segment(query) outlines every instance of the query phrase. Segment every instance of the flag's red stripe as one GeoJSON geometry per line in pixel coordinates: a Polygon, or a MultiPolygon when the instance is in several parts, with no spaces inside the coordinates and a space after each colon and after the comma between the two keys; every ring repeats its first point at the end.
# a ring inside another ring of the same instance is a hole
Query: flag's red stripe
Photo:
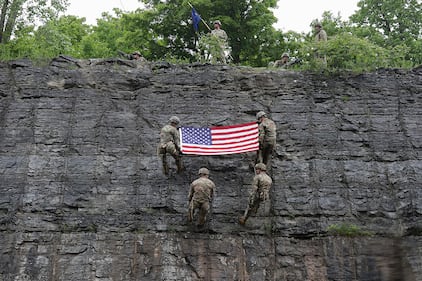
{"type": "Polygon", "coordinates": [[[258,138],[259,134],[256,132],[254,132],[252,133],[240,136],[231,136],[223,137],[221,136],[217,138],[213,137],[215,136],[213,134],[211,138],[213,142],[216,141],[228,141],[233,140],[235,141],[241,139],[246,139],[258,138]]]}
{"type": "Polygon", "coordinates": [[[258,125],[255,121],[250,123],[228,126],[212,127],[211,129],[212,145],[182,143],[182,153],[186,154],[207,155],[216,155],[240,153],[255,151],[259,149],[258,138],[259,135],[258,130],[258,125]]]}
{"type": "Polygon", "coordinates": [[[258,147],[260,145],[257,143],[251,142],[253,143],[247,143],[239,145],[214,145],[210,146],[200,145],[185,145],[184,144],[183,149],[195,149],[214,150],[227,150],[240,148],[245,147],[254,146],[258,147]]]}
{"type": "Polygon", "coordinates": [[[231,154],[247,152],[252,152],[258,150],[258,148],[250,148],[246,149],[229,151],[209,151],[199,150],[183,151],[184,154],[188,154],[203,155],[216,155],[227,154],[231,154]]]}
{"type": "Polygon", "coordinates": [[[251,131],[258,131],[258,126],[256,125],[252,126],[254,127],[249,126],[241,127],[234,129],[211,129],[211,133],[216,135],[227,134],[241,133],[251,131]]]}
{"type": "Polygon", "coordinates": [[[257,134],[258,133],[258,129],[254,129],[256,130],[246,130],[238,132],[224,133],[211,133],[212,138],[220,138],[226,136],[233,136],[233,137],[246,135],[255,134],[253,133],[257,134]]]}
{"type": "Polygon", "coordinates": [[[243,127],[250,126],[254,124],[258,125],[257,124],[256,122],[251,122],[247,123],[234,125],[224,126],[218,126],[210,127],[211,130],[217,129],[221,130],[219,129],[227,129],[243,127]]]}

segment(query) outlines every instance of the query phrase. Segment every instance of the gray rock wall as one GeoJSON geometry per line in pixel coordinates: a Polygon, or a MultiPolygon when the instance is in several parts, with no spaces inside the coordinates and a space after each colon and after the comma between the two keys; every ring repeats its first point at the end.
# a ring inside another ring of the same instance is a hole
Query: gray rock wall
{"type": "Polygon", "coordinates": [[[79,61],[61,56],[42,68],[24,60],[0,64],[0,280],[10,281],[33,280],[248,280],[252,281],[269,280],[365,280],[369,281],[422,280],[422,70],[382,70],[369,74],[332,76],[215,65],[173,65],[166,63],[135,64],[120,59],[79,61]],[[270,202],[243,226],[236,224],[246,205],[252,176],[253,153],[225,156],[184,156],[186,172],[176,175],[173,159],[169,178],[163,175],[155,152],[160,129],[171,115],[178,115],[185,126],[226,125],[253,121],[258,110],[265,110],[278,125],[277,148],[272,161],[271,175],[274,180],[270,202]],[[188,187],[201,166],[207,166],[217,187],[211,219],[204,230],[186,222],[188,187]],[[336,236],[329,229],[343,224],[356,227],[363,236],[352,237],[336,236]]]}

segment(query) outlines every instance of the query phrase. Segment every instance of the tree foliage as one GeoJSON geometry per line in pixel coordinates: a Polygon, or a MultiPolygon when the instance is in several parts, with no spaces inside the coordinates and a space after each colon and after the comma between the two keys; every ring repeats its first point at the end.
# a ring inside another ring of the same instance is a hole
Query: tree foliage
{"type": "Polygon", "coordinates": [[[422,3],[418,0],[360,0],[358,3],[359,10],[351,17],[351,21],[357,25],[357,29],[362,28],[367,31],[367,34],[371,32],[377,34],[376,43],[388,48],[398,48],[402,50],[407,50],[406,58],[416,64],[422,64],[421,42],[422,38],[422,3]]]}
{"type": "MultiPolygon", "coordinates": [[[[231,1],[229,5],[227,1],[221,0],[210,1],[208,0],[198,0],[191,2],[207,25],[212,28],[211,22],[217,19],[222,22],[222,27],[227,33],[230,39],[229,44],[232,50],[232,56],[236,64],[242,61],[247,61],[254,65],[260,64],[264,59],[265,54],[267,51],[266,44],[271,41],[276,32],[272,25],[276,20],[270,8],[275,8],[277,0],[246,1],[242,0],[231,1]]],[[[165,53],[169,53],[173,56],[179,58],[194,58],[193,53],[197,51],[197,44],[198,36],[201,36],[209,32],[205,24],[201,23],[199,34],[195,34],[191,24],[189,1],[184,0],[182,1],[170,0],[166,1],[148,0],[143,1],[153,12],[153,17],[151,26],[156,32],[159,37],[163,38],[164,44],[158,52],[165,53]]]]}
{"type": "Polygon", "coordinates": [[[208,40],[213,21],[217,19],[223,23],[222,27],[228,34],[233,59],[231,63],[253,66],[266,66],[272,61],[279,59],[282,53],[287,52],[293,57],[301,59],[302,63],[294,66],[294,69],[316,70],[315,69],[367,71],[382,67],[412,67],[422,64],[421,4],[416,0],[360,0],[359,9],[348,22],[328,11],[323,13],[320,21],[328,35],[327,43],[315,45],[313,33],[282,32],[273,28],[275,18],[271,10],[276,4],[278,0],[234,0],[228,5],[226,1],[192,0],[192,4],[204,20],[200,24],[199,32],[195,32],[192,25],[191,8],[187,0],[142,0],[146,8],[127,13],[115,8],[113,13],[104,13],[95,26],[85,25],[85,19],[72,16],[57,17],[57,13],[66,5],[67,0],[52,0],[50,5],[46,0],[0,0],[0,33],[5,41],[0,46],[0,59],[7,59],[23,57],[36,58],[51,58],[61,53],[79,58],[93,58],[116,57],[119,50],[129,53],[138,50],[150,61],[163,60],[175,62],[201,61],[200,47],[205,44],[209,48],[208,53],[212,52],[213,41],[208,40]],[[13,37],[6,30],[7,22],[14,18],[16,20],[13,26],[13,37]],[[326,55],[326,64],[315,58],[315,52],[326,55]],[[42,19],[40,26],[34,24],[35,18],[42,19]],[[12,8],[12,4],[23,9],[22,11],[12,8]],[[23,15],[33,15],[24,21],[23,15]],[[8,40],[4,39],[8,33],[8,40]]]}
{"type": "Polygon", "coordinates": [[[63,16],[58,19],[50,20],[45,24],[36,29],[32,26],[28,26],[23,28],[18,28],[15,33],[15,39],[6,44],[0,45],[0,49],[3,53],[3,57],[26,57],[34,59],[41,58],[50,58],[61,54],[65,54],[77,57],[81,56],[80,43],[85,36],[90,33],[90,26],[85,24],[84,23],[84,19],[73,16],[63,16]]]}
{"type": "Polygon", "coordinates": [[[37,20],[44,22],[57,18],[59,13],[65,11],[68,4],[68,0],[49,0],[51,1],[43,0],[0,0],[0,43],[6,43],[10,40],[11,36],[17,27],[28,24],[33,24],[37,20]]]}

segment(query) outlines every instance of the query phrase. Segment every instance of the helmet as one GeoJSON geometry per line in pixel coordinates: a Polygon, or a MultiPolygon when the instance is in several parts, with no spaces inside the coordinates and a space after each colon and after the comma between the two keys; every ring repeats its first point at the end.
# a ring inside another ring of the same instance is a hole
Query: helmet
{"type": "Polygon", "coordinates": [[[285,53],[283,53],[281,57],[289,57],[289,55],[286,51],[285,53]]]}
{"type": "Polygon", "coordinates": [[[215,24],[219,24],[221,26],[222,25],[220,20],[216,20],[212,23],[215,24]]]}
{"type": "Polygon", "coordinates": [[[317,26],[322,28],[322,24],[321,23],[317,21],[317,22],[314,23],[314,26],[317,27],[317,26]]]}
{"type": "Polygon", "coordinates": [[[141,53],[139,51],[135,51],[131,54],[133,55],[137,55],[141,56],[141,53]]]}
{"type": "Polygon", "coordinates": [[[263,163],[259,163],[255,165],[255,169],[257,170],[258,169],[264,171],[266,171],[266,165],[263,163]]]}
{"type": "Polygon", "coordinates": [[[206,168],[200,168],[198,172],[198,175],[209,175],[209,170],[206,168]]]}
{"type": "Polygon", "coordinates": [[[263,111],[259,111],[256,115],[256,118],[259,119],[267,114],[263,111]]]}
{"type": "Polygon", "coordinates": [[[176,116],[173,116],[169,118],[169,123],[179,124],[180,123],[180,119],[176,116]]]}

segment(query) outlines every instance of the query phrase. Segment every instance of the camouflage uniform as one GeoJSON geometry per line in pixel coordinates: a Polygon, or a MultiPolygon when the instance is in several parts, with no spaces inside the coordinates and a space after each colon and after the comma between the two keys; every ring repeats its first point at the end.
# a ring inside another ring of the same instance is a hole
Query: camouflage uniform
{"type": "Polygon", "coordinates": [[[258,112],[257,117],[259,124],[258,128],[259,130],[259,149],[257,155],[256,163],[264,163],[267,167],[276,144],[276,127],[275,123],[271,120],[267,118],[265,113],[261,111],[262,112],[258,112]],[[260,113],[262,115],[259,117],[258,117],[260,113]],[[259,120],[262,118],[261,122],[259,120]]]}
{"type": "Polygon", "coordinates": [[[157,151],[158,155],[162,162],[163,168],[163,173],[168,176],[169,170],[166,154],[170,154],[175,159],[177,167],[177,171],[180,172],[184,169],[181,162],[180,149],[180,139],[178,130],[176,126],[179,122],[177,117],[174,116],[169,119],[170,124],[165,125],[161,130],[160,135],[160,143],[158,146],[157,151]]]}
{"type": "Polygon", "coordinates": [[[261,202],[269,200],[269,195],[270,189],[272,185],[272,180],[270,176],[266,172],[266,167],[264,163],[259,163],[255,166],[256,174],[253,179],[251,192],[250,193],[248,207],[245,212],[244,216],[239,219],[240,224],[245,224],[246,221],[251,214],[256,214],[261,202]]]}
{"type": "MultiPolygon", "coordinates": [[[[319,28],[315,30],[318,32],[316,33],[315,38],[316,43],[325,42],[327,41],[327,33],[322,29],[322,25],[319,23],[317,23],[314,25],[316,29],[317,26],[319,28]]],[[[323,64],[327,64],[327,60],[325,54],[319,53],[317,49],[315,54],[316,58],[320,60],[323,64]]]]}
{"type": "Polygon", "coordinates": [[[228,40],[228,36],[226,32],[224,30],[220,29],[215,29],[211,31],[211,34],[218,37],[220,39],[225,42],[228,40]]]}
{"type": "Polygon", "coordinates": [[[190,186],[189,198],[189,202],[188,221],[192,222],[194,215],[195,210],[199,208],[199,220],[198,225],[204,225],[206,221],[210,208],[210,204],[212,200],[214,192],[215,185],[208,177],[208,170],[204,168],[201,168],[199,173],[201,177],[192,182],[190,186]],[[203,169],[207,172],[202,173],[203,169]]]}
{"type": "Polygon", "coordinates": [[[289,65],[289,58],[290,58],[288,53],[283,53],[280,60],[276,60],[274,64],[274,67],[287,68],[289,65]]]}
{"type": "Polygon", "coordinates": [[[226,63],[226,56],[225,51],[227,48],[227,44],[228,36],[226,32],[223,29],[219,28],[221,27],[221,23],[219,20],[215,20],[217,21],[214,21],[214,25],[218,25],[219,27],[214,29],[211,32],[212,35],[217,37],[220,41],[220,56],[219,60],[223,63],[226,63]]]}
{"type": "Polygon", "coordinates": [[[318,42],[323,41],[323,42],[327,41],[327,33],[324,31],[326,30],[320,29],[318,33],[317,33],[315,37],[315,41],[318,42]]]}

